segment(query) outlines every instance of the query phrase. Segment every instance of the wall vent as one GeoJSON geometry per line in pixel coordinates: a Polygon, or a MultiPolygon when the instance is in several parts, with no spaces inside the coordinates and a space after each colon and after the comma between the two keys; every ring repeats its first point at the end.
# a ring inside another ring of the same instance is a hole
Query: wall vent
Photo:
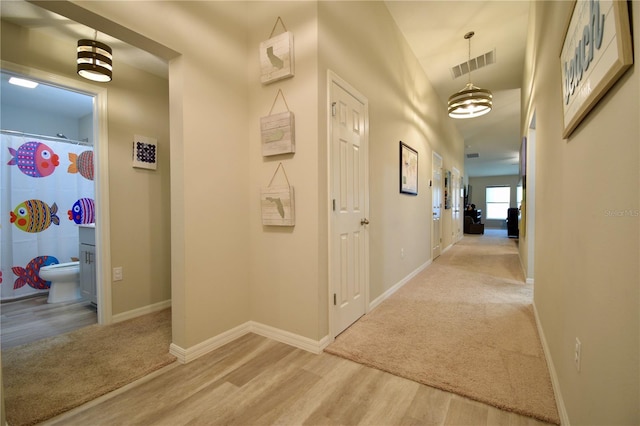
{"type": "Polygon", "coordinates": [[[486,53],[470,60],[454,66],[451,69],[452,78],[455,79],[478,69],[495,63],[496,58],[495,49],[486,53]]]}
{"type": "Polygon", "coordinates": [[[479,153],[469,153],[465,155],[467,156],[465,157],[470,158],[477,158],[479,157],[479,153]]]}

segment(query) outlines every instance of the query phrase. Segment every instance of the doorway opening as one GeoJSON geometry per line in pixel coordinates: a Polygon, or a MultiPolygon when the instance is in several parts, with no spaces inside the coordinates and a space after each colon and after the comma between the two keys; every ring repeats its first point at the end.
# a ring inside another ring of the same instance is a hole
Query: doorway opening
{"type": "MultiPolygon", "coordinates": [[[[1,73],[2,93],[2,176],[0,181],[3,195],[0,205],[3,213],[1,257],[2,281],[2,302],[11,304],[14,314],[22,324],[31,327],[29,333],[18,333],[15,342],[25,343],[26,334],[33,340],[66,332],[97,322],[104,324],[111,321],[111,304],[110,291],[103,276],[108,269],[108,244],[103,238],[105,226],[108,227],[106,143],[100,144],[99,140],[106,140],[106,127],[101,118],[106,110],[106,90],[54,75],[2,61],[1,73]],[[84,258],[93,270],[90,286],[93,292],[90,298],[78,287],[78,299],[72,290],[69,297],[47,301],[43,296],[50,292],[51,281],[46,282],[40,278],[37,269],[46,265],[81,263],[84,258]],[[11,222],[11,214],[24,203],[49,213],[40,224],[22,230],[18,225],[19,220],[11,222]],[[27,159],[3,161],[6,156],[15,157],[36,148],[55,159],[47,170],[30,171],[27,159]],[[86,228],[93,240],[92,254],[82,257],[80,245],[80,228],[86,228]],[[17,77],[39,84],[35,90],[15,87],[8,82],[11,77],[17,77]],[[46,317],[48,311],[57,313],[43,322],[27,312],[37,312],[46,317]],[[71,214],[78,209],[80,214],[71,214]]],[[[10,334],[5,332],[12,322],[3,320],[3,345],[10,334]]],[[[2,308],[6,312],[10,309],[8,304],[2,308]]]]}

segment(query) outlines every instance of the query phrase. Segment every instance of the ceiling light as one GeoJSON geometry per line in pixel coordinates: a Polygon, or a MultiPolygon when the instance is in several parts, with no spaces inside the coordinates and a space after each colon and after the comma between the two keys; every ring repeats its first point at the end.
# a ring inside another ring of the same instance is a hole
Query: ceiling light
{"type": "Polygon", "coordinates": [[[15,77],[10,77],[8,82],[11,84],[23,87],[32,89],[38,87],[39,83],[33,81],[15,77]]]}
{"type": "MultiPolygon", "coordinates": [[[[90,80],[100,82],[108,82],[112,80],[112,49],[107,45],[96,40],[80,39],[77,45],[77,73],[81,76],[90,80]]],[[[95,38],[97,38],[97,30],[95,38]]]]}
{"type": "MultiPolygon", "coordinates": [[[[471,70],[469,70],[469,78],[468,82],[464,88],[450,96],[448,102],[448,113],[450,117],[459,119],[476,117],[484,115],[491,111],[492,105],[492,94],[489,90],[480,88],[475,86],[471,83],[471,70]]],[[[465,34],[464,38],[469,40],[469,61],[471,56],[470,39],[474,36],[474,32],[472,31],[465,34]]]]}

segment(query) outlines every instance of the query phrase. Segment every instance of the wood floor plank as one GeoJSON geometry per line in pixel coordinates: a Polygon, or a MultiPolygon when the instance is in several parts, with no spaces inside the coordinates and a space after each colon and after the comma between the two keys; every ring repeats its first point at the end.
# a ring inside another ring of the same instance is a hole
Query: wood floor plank
{"type": "Polygon", "coordinates": [[[369,425],[382,424],[380,423],[397,425],[401,423],[413,401],[416,394],[421,384],[388,374],[383,374],[380,378],[380,385],[371,396],[372,402],[359,424],[369,425]]]}
{"type": "Polygon", "coordinates": [[[323,354],[314,356],[302,369],[318,375],[322,378],[308,389],[304,397],[299,398],[291,404],[290,409],[280,415],[280,417],[274,420],[274,424],[279,425],[324,424],[339,424],[326,416],[319,408],[324,403],[326,399],[331,398],[334,392],[344,386],[345,382],[363,366],[331,355],[323,354]]]}
{"type": "Polygon", "coordinates": [[[365,415],[369,407],[372,402],[370,398],[371,394],[375,392],[380,383],[380,376],[384,374],[382,371],[368,368],[361,365],[358,369],[344,380],[342,386],[330,394],[317,409],[313,416],[321,415],[341,424],[358,424],[365,415]]]}
{"type": "Polygon", "coordinates": [[[95,306],[84,300],[51,304],[47,303],[47,294],[0,304],[0,346],[5,349],[29,343],[68,332],[97,323],[97,312],[95,306]]]}
{"type": "Polygon", "coordinates": [[[406,417],[401,424],[443,425],[445,421],[451,398],[451,394],[437,389],[426,386],[420,386],[416,393],[411,405],[407,410],[406,417]]]}
{"type": "Polygon", "coordinates": [[[454,395],[450,401],[444,425],[449,426],[474,425],[488,425],[488,409],[486,405],[482,404],[454,395]]]}

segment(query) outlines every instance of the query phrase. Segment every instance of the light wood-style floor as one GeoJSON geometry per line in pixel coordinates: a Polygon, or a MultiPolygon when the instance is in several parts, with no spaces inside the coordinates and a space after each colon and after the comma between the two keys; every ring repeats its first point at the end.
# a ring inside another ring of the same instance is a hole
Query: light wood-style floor
{"type": "Polygon", "coordinates": [[[48,304],[46,294],[11,302],[1,303],[0,308],[0,348],[6,349],[68,332],[97,323],[97,315],[96,308],[87,301],[79,301],[48,304]]]}
{"type": "Polygon", "coordinates": [[[529,418],[510,413],[340,358],[325,353],[317,355],[253,334],[249,334],[186,365],[174,364],[132,385],[76,409],[46,423],[54,425],[262,425],[280,424],[287,425],[527,425],[533,426],[546,424],[529,418]]]}

